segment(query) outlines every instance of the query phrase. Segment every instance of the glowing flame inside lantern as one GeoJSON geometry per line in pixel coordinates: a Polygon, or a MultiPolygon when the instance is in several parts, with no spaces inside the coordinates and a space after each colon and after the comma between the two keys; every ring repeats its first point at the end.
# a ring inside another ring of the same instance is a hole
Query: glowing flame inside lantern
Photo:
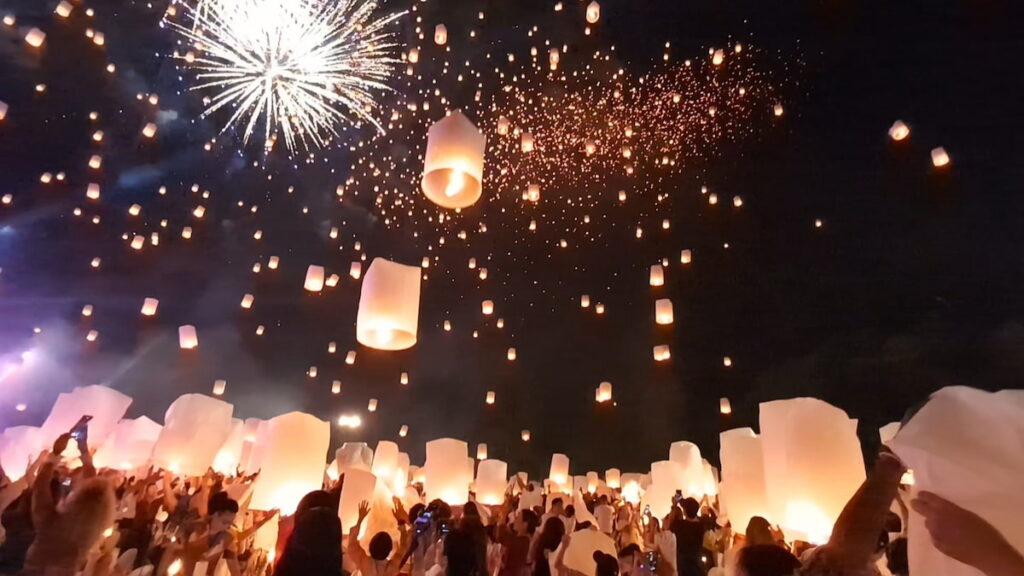
{"type": "Polygon", "coordinates": [[[785,512],[785,520],[781,523],[792,531],[805,535],[808,542],[815,544],[823,544],[829,540],[833,527],[834,521],[826,516],[824,512],[812,503],[806,501],[794,500],[787,504],[785,512]]]}
{"type": "Polygon", "coordinates": [[[445,195],[450,198],[456,196],[461,193],[465,185],[465,176],[463,172],[459,170],[454,170],[452,171],[445,189],[445,195]]]}

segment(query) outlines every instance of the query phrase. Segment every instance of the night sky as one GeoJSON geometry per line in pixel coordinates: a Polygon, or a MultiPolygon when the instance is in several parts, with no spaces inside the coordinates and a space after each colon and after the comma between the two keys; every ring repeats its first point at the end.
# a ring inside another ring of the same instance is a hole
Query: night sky
{"type": "MultiPolygon", "coordinates": [[[[69,21],[56,21],[52,1],[0,0],[0,14],[16,15],[15,27],[0,26],[0,99],[10,107],[0,126],[0,195],[12,194],[12,205],[0,205],[0,359],[13,367],[0,385],[0,427],[41,422],[57,394],[82,384],[105,383],[135,398],[129,416],[147,415],[161,423],[167,405],[181,393],[209,393],[215,379],[224,379],[237,417],[267,417],[298,409],[332,421],[342,414],[361,414],[360,430],[332,429],[332,443],[393,439],[418,462],[426,440],[447,436],[489,444],[490,456],[539,474],[554,451],[569,454],[575,473],[615,466],[636,471],[666,457],[671,441],[694,440],[714,463],[721,429],[757,425],[758,402],[797,396],[818,396],[857,417],[866,450],[877,446],[877,429],[943,386],[961,384],[988,389],[1017,388],[1024,363],[1024,211],[1020,98],[1015,79],[1024,42],[1006,2],[742,2],[604,0],[593,37],[582,36],[584,4],[569,0],[558,14],[553,2],[430,0],[417,9],[427,23],[446,22],[455,61],[530,49],[524,31],[534,25],[582,52],[614,44],[617,65],[638,76],[656,68],[668,41],[674,59],[708,60],[708,48],[743,43],[771,100],[749,118],[749,128],[687,158],[684,168],[618,205],[618,181],[566,182],[559,194],[587,194],[592,206],[567,208],[545,190],[544,207],[523,207],[517,190],[484,190],[485,200],[443,225],[420,216],[387,225],[371,192],[352,185],[341,203],[334,195],[361,154],[340,143],[293,161],[277,148],[270,156],[226,133],[209,153],[202,146],[218,134],[217,118],[199,120],[203,105],[170,55],[177,39],[159,24],[166,2],[92,0],[92,25],[79,4],[69,21]],[[416,266],[427,255],[417,346],[401,353],[370,350],[354,342],[359,283],[347,275],[358,241],[367,260],[380,256],[416,266]],[[342,276],[337,287],[316,295],[303,291],[302,279],[310,263],[342,276]],[[655,326],[654,299],[672,298],[676,323],[655,326]],[[199,350],[178,349],[177,326],[197,325],[199,350]],[[48,32],[44,50],[28,51],[21,37],[34,25],[48,32]],[[648,267],[667,257],[664,287],[648,286],[648,267]],[[594,390],[601,381],[613,382],[615,405],[594,403],[594,390]],[[886,131],[899,118],[912,127],[908,140],[893,143],[886,131]],[[950,154],[950,166],[933,168],[929,152],[940,145],[950,154]],[[608,307],[603,317],[579,306],[582,293],[608,307]],[[145,297],[161,300],[155,319],[138,315],[145,297]],[[98,48],[82,32],[91,25],[105,33],[106,46],[98,48]],[[651,346],[670,344],[672,360],[653,362],[651,346]],[[147,248],[132,251],[124,232],[145,234],[147,248]],[[101,183],[102,201],[85,202],[87,183],[101,183]],[[465,263],[472,256],[490,271],[484,282],[465,263]],[[551,221],[530,234],[528,209],[551,221]],[[482,32],[476,44],[454,37],[473,25],[482,32]],[[161,125],[153,142],[139,137],[142,124],[161,125]],[[63,171],[67,180],[43,185],[39,175],[63,171]],[[733,415],[718,414],[719,397],[731,398],[733,415]],[[495,316],[480,315],[483,299],[495,300],[495,316]],[[136,93],[160,95],[158,107],[136,99],[136,93]],[[99,173],[85,165],[97,153],[104,155],[99,173]],[[245,293],[256,296],[251,311],[238,307],[245,293]],[[693,249],[692,265],[679,264],[681,249],[693,249]],[[193,183],[212,194],[207,201],[189,190],[193,183]],[[265,269],[270,255],[281,257],[278,271],[265,269]],[[102,146],[89,141],[97,128],[106,132],[102,146]],[[347,350],[359,351],[355,365],[344,364],[347,350]],[[786,113],[774,118],[770,103],[778,100],[786,113]],[[200,221],[189,214],[199,204],[208,210],[200,221]],[[673,197],[668,205],[649,198],[659,192],[673,197]],[[455,237],[463,229],[477,232],[465,243],[455,237]],[[147,244],[152,231],[161,231],[160,246],[147,244]],[[182,226],[193,226],[192,240],[180,239],[182,226]],[[331,380],[342,381],[342,394],[331,395],[331,380]],[[142,206],[142,217],[128,217],[131,204],[142,206]],[[592,215],[589,227],[565,222],[592,215]],[[496,405],[484,405],[486,392],[496,391],[496,405]],[[376,413],[365,411],[370,398],[380,400],[376,413]],[[701,185],[720,197],[712,207],[701,185]]],[[[405,191],[418,214],[438,213],[413,189],[405,191]]],[[[401,45],[416,41],[408,18],[394,28],[401,45]]],[[[407,96],[408,79],[397,72],[392,100],[407,96]]],[[[420,147],[426,131],[398,132],[420,147]]],[[[457,108],[473,91],[449,94],[457,108]]],[[[408,3],[390,0],[385,10],[408,10],[408,3]]]]}

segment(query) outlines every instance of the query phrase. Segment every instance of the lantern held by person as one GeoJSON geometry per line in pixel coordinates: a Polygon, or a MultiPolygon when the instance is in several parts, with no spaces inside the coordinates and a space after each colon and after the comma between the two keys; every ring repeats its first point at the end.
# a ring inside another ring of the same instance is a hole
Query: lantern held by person
{"type": "Polygon", "coordinates": [[[202,476],[212,464],[219,450],[231,433],[233,406],[218,399],[198,394],[187,394],[181,396],[172,403],[165,414],[164,426],[156,443],[153,448],[152,460],[155,465],[179,474],[190,476],[202,476]]]}

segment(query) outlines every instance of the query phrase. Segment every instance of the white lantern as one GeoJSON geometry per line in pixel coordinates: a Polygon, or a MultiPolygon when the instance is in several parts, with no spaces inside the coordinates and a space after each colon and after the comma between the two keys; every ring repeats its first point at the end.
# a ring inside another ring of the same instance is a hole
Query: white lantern
{"type": "MultiPolygon", "coordinates": [[[[356,469],[351,469],[346,472],[340,498],[338,514],[342,525],[343,533],[348,534],[357,522],[360,502],[372,502],[378,479],[368,471],[356,469]]],[[[362,536],[358,533],[356,537],[362,536]]]]}
{"type": "Polygon", "coordinates": [[[345,442],[336,452],[336,460],[339,475],[346,474],[351,470],[359,470],[370,472],[372,467],[373,451],[365,443],[357,442],[345,442]]]}
{"type": "Polygon", "coordinates": [[[601,403],[609,402],[612,398],[612,383],[605,381],[601,382],[596,391],[596,402],[601,403]]]}
{"type": "Polygon", "coordinates": [[[98,449],[93,456],[94,465],[98,468],[111,468],[127,471],[142,467],[149,461],[155,444],[163,427],[144,416],[137,419],[126,419],[118,422],[112,433],[98,449]]]}
{"type": "Polygon", "coordinates": [[[8,111],[9,107],[7,103],[0,101],[0,121],[4,120],[8,111]]]}
{"type": "Polygon", "coordinates": [[[727,415],[732,413],[732,409],[731,404],[729,399],[723,396],[720,400],[720,414],[727,415]]]}
{"type": "Polygon", "coordinates": [[[487,443],[479,443],[477,446],[476,459],[481,461],[487,459],[488,453],[487,443]]]}
{"type": "Polygon", "coordinates": [[[609,489],[619,489],[621,485],[620,483],[621,477],[621,473],[619,469],[614,468],[606,470],[605,475],[605,482],[609,489]]]}
{"type": "Polygon", "coordinates": [[[548,478],[552,482],[560,486],[564,486],[568,481],[569,477],[570,461],[567,455],[557,453],[552,455],[548,478]]]}
{"type": "Polygon", "coordinates": [[[670,447],[669,460],[680,465],[679,471],[681,475],[679,479],[680,485],[675,486],[672,490],[681,489],[688,496],[699,498],[704,494],[704,467],[699,447],[688,441],[673,442],[670,447]]]}
{"type": "Polygon", "coordinates": [[[593,494],[597,491],[599,484],[599,477],[597,471],[589,471],[586,475],[586,490],[588,493],[593,494]]]}
{"type": "Polygon", "coordinates": [[[374,398],[370,398],[368,402],[367,411],[373,413],[371,412],[376,412],[378,405],[378,400],[374,398]]]}
{"type": "Polygon", "coordinates": [[[234,475],[241,462],[241,457],[243,449],[245,445],[245,423],[240,419],[232,419],[232,430],[228,438],[219,450],[214,460],[212,467],[216,472],[227,475],[234,475]]]}
{"type": "Polygon", "coordinates": [[[142,316],[153,316],[156,314],[159,304],[159,300],[154,298],[145,298],[141,311],[142,316]]]}
{"type": "Polygon", "coordinates": [[[382,258],[374,258],[363,281],[357,317],[357,340],[365,346],[383,350],[401,350],[409,348],[416,344],[421,280],[419,269],[389,261],[382,258]]]}
{"type": "Polygon", "coordinates": [[[600,4],[595,0],[587,5],[586,12],[586,21],[591,24],[595,24],[599,21],[601,13],[600,8],[600,4]]]}
{"type": "Polygon", "coordinates": [[[446,44],[448,40],[448,34],[446,26],[443,24],[438,24],[435,28],[434,36],[434,40],[437,45],[441,46],[446,44]]]}
{"type": "Polygon", "coordinates": [[[533,151],[535,147],[533,135],[527,132],[523,132],[521,135],[521,152],[528,153],[533,151]]]}
{"type": "Polygon", "coordinates": [[[692,261],[692,253],[690,249],[685,249],[681,251],[680,258],[680,262],[683,264],[690,264],[692,261]]]}
{"type": "Polygon", "coordinates": [[[611,537],[597,530],[581,530],[571,534],[565,550],[563,561],[567,570],[587,576],[595,576],[597,572],[596,563],[593,558],[595,552],[600,551],[615,558],[617,553],[615,543],[611,537]]]}
{"type": "Polygon", "coordinates": [[[773,112],[776,117],[779,117],[783,115],[784,111],[783,107],[781,103],[776,103],[773,108],[773,112]]]}
{"type": "Polygon", "coordinates": [[[720,437],[720,459],[722,466],[721,499],[736,533],[744,533],[751,517],[758,516],[772,520],[768,505],[765,482],[764,457],[761,438],[749,428],[740,428],[721,432],[720,437]]]}
{"type": "Polygon", "coordinates": [[[899,119],[893,123],[888,132],[891,139],[895,141],[901,141],[905,139],[909,136],[910,132],[909,126],[899,119]]]}
{"type": "Polygon", "coordinates": [[[507,463],[499,460],[490,460],[484,459],[479,463],[475,485],[477,501],[482,504],[494,506],[503,504],[508,475],[507,463]]]}
{"type": "Polygon", "coordinates": [[[540,199],[540,189],[539,185],[535,184],[530,184],[527,191],[526,195],[526,199],[531,202],[538,202],[540,199]]]}
{"type": "Polygon", "coordinates": [[[580,304],[582,308],[586,308],[590,307],[591,302],[590,297],[589,295],[583,295],[581,298],[580,304]]]}
{"type": "Polygon", "coordinates": [[[181,349],[193,349],[198,347],[198,338],[196,328],[191,325],[184,325],[179,327],[179,345],[181,349]]]}
{"type": "Polygon", "coordinates": [[[61,0],[58,4],[54,11],[57,15],[63,18],[67,18],[73,10],[73,5],[65,0],[61,0]]]}
{"type": "Polygon", "coordinates": [[[371,472],[379,478],[384,479],[390,479],[394,474],[398,466],[399,448],[396,443],[388,441],[379,441],[374,452],[372,467],[371,472]]]}
{"type": "Polygon", "coordinates": [[[428,131],[424,173],[421,184],[422,189],[427,198],[439,206],[451,209],[468,207],[477,202],[482,194],[483,173],[486,138],[462,112],[457,110],[432,125],[428,131]]]}
{"type": "Polygon", "coordinates": [[[146,138],[151,139],[156,135],[158,127],[155,123],[147,123],[144,127],[142,131],[142,135],[146,138]]]}
{"type": "Polygon", "coordinates": [[[494,310],[494,305],[493,301],[489,300],[484,300],[481,305],[481,310],[483,315],[489,315],[493,314],[494,310]]]}
{"type": "Polygon", "coordinates": [[[448,438],[430,441],[426,445],[426,453],[424,487],[427,500],[439,498],[450,505],[464,505],[468,499],[468,490],[469,484],[472,480],[472,467],[467,468],[468,456],[468,447],[465,442],[448,438]]]}
{"type": "Polygon", "coordinates": [[[492,405],[494,404],[496,399],[496,395],[494,391],[488,391],[486,395],[485,401],[487,405],[492,405]]]}
{"type": "Polygon", "coordinates": [[[85,415],[93,416],[88,425],[88,440],[94,446],[100,446],[114,430],[132,403],[132,398],[107,386],[91,385],[73,389],[71,393],[63,393],[59,395],[41,429],[45,443],[50,444],[62,434],[69,430],[85,415]]]}
{"type": "Polygon", "coordinates": [[[307,269],[307,271],[304,282],[304,289],[311,292],[321,292],[324,286],[325,276],[325,270],[322,266],[310,265],[307,269]]]}
{"type": "Polygon", "coordinates": [[[212,393],[216,396],[221,396],[225,393],[227,384],[226,380],[220,379],[214,382],[212,393]]]}
{"type": "Polygon", "coordinates": [[[942,147],[938,147],[931,150],[931,158],[932,162],[935,167],[944,167],[950,163],[950,158],[947,152],[942,147]]]}
{"type": "Polygon", "coordinates": [[[240,303],[241,308],[246,309],[251,309],[253,305],[254,301],[254,296],[251,294],[245,294],[242,299],[240,303]]]}
{"type": "Polygon", "coordinates": [[[760,425],[763,444],[766,486],[771,516],[789,536],[813,543],[825,543],[828,539],[835,521],[850,498],[859,488],[865,477],[863,457],[856,429],[846,413],[820,400],[808,397],[760,404],[760,425]]]}
{"type": "Polygon", "coordinates": [[[29,426],[16,426],[5,429],[0,438],[0,461],[3,465],[4,472],[13,482],[23,477],[29,465],[36,460],[44,449],[48,449],[41,428],[29,426]]]}
{"type": "Polygon", "coordinates": [[[362,270],[361,261],[355,261],[350,264],[350,269],[349,274],[352,278],[357,280],[361,278],[362,270]]]}
{"type": "Polygon", "coordinates": [[[510,347],[507,351],[507,358],[509,361],[513,361],[517,359],[517,353],[516,348],[512,347],[510,347]]]}
{"type": "Polygon", "coordinates": [[[671,353],[670,349],[668,345],[657,345],[653,347],[653,357],[655,361],[659,362],[668,361],[671,357],[671,353]]]}
{"type": "Polygon", "coordinates": [[[408,425],[402,425],[399,430],[399,436],[403,438],[407,436],[409,430],[408,425]]]}
{"type": "Polygon", "coordinates": [[[24,38],[26,43],[35,48],[41,47],[45,41],[46,35],[44,32],[37,28],[31,28],[24,38]]]}
{"type": "Polygon", "coordinates": [[[655,264],[650,267],[649,282],[650,286],[656,287],[664,285],[664,272],[663,267],[659,264],[655,264]]]}
{"type": "Polygon", "coordinates": [[[658,299],[655,303],[655,311],[656,323],[659,325],[670,325],[674,322],[673,306],[671,300],[666,298],[667,299],[658,299]]]}
{"type": "Polygon", "coordinates": [[[530,430],[525,429],[521,431],[521,439],[523,442],[527,442],[531,440],[531,434],[530,430]]]}
{"type": "Polygon", "coordinates": [[[181,396],[172,403],[166,412],[164,426],[154,447],[152,459],[155,465],[179,474],[190,476],[202,476],[212,464],[219,450],[231,434],[233,406],[223,401],[199,394],[188,394],[181,396]]]}
{"type": "Polygon", "coordinates": [[[510,123],[508,119],[504,116],[500,116],[497,123],[497,133],[500,135],[507,135],[509,131],[510,123]]]}

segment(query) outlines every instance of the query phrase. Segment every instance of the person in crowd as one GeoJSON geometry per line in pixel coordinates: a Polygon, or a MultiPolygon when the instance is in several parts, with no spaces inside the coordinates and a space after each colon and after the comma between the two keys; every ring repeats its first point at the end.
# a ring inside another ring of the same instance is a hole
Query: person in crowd
{"type": "Polygon", "coordinates": [[[643,562],[643,553],[640,547],[635,544],[630,544],[618,551],[617,560],[617,571],[620,576],[641,576],[641,566],[643,562]]]}
{"type": "Polygon", "coordinates": [[[607,495],[602,494],[598,497],[596,506],[594,507],[593,514],[597,522],[598,527],[600,531],[608,535],[612,535],[614,531],[615,508],[610,503],[607,495]]]}
{"type": "Polygon", "coordinates": [[[614,557],[601,551],[594,551],[593,556],[596,565],[595,576],[619,576],[619,571],[621,562],[614,557]]]}
{"type": "Polygon", "coordinates": [[[703,576],[705,572],[703,557],[707,557],[703,547],[705,533],[713,528],[714,524],[713,519],[699,517],[700,503],[692,497],[680,501],[682,515],[676,515],[668,528],[675,534],[677,546],[676,553],[677,569],[680,576],[703,576]]]}
{"type": "Polygon", "coordinates": [[[678,512],[678,508],[674,507],[666,518],[664,524],[654,517],[650,517],[645,528],[644,546],[648,550],[657,552],[659,558],[658,573],[676,574],[676,561],[677,547],[675,534],[662,526],[670,525],[673,515],[678,512]]]}
{"type": "Polygon", "coordinates": [[[639,528],[639,519],[635,513],[632,505],[628,503],[624,503],[618,510],[616,514],[613,528],[616,547],[620,549],[631,544],[640,544],[642,541],[639,528]]]}
{"type": "Polygon", "coordinates": [[[487,576],[487,535],[475,505],[468,502],[463,508],[463,513],[455,528],[446,536],[444,544],[444,552],[446,560],[446,576],[487,576]]]}
{"type": "MultiPolygon", "coordinates": [[[[336,510],[321,506],[316,506],[295,514],[294,528],[274,571],[274,576],[342,576],[342,554],[341,550],[342,530],[336,510]]],[[[364,572],[365,576],[372,576],[364,572]]]]}
{"type": "Polygon", "coordinates": [[[364,550],[359,540],[359,535],[364,521],[369,514],[371,509],[369,503],[365,501],[360,503],[358,510],[357,522],[349,531],[347,551],[356,567],[363,576],[398,576],[409,542],[409,533],[407,527],[408,517],[401,505],[400,501],[396,500],[396,506],[393,512],[402,538],[396,551],[391,536],[385,532],[378,532],[370,540],[368,550],[364,550]]]}
{"type": "Polygon", "coordinates": [[[206,575],[213,576],[223,558],[231,576],[239,576],[241,571],[238,559],[238,551],[237,540],[231,529],[239,510],[239,504],[228,497],[226,493],[218,492],[203,505],[203,513],[199,521],[190,532],[179,531],[180,539],[176,537],[167,543],[158,570],[170,567],[176,560],[180,559],[185,574],[194,575],[196,565],[203,561],[206,565],[206,575]]]}
{"type": "Polygon", "coordinates": [[[495,535],[495,540],[502,548],[499,576],[524,576],[528,575],[530,544],[539,522],[534,512],[528,509],[518,510],[510,527],[508,519],[512,504],[511,495],[507,494],[504,502],[495,519],[496,526],[495,535]]]}
{"type": "Polygon", "coordinates": [[[765,544],[748,544],[739,551],[736,570],[737,576],[792,576],[801,566],[800,561],[787,550],[773,543],[765,544]]]}
{"type": "Polygon", "coordinates": [[[559,517],[549,517],[543,524],[541,531],[534,540],[529,558],[533,566],[533,576],[559,576],[551,570],[551,561],[563,538],[566,534],[565,525],[559,517]]]}

